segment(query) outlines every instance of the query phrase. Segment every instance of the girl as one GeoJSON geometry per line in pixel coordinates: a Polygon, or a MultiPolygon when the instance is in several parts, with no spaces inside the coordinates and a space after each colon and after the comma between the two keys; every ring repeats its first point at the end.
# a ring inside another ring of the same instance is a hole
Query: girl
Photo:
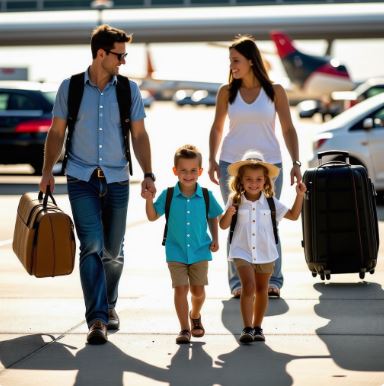
{"type": "MultiPolygon", "coordinates": [[[[220,227],[225,230],[230,226],[233,217],[237,212],[237,220],[229,250],[228,260],[233,261],[239,274],[242,288],[240,304],[244,327],[240,337],[240,342],[247,343],[254,341],[266,341],[261,326],[268,303],[268,282],[274,268],[274,262],[279,257],[276,245],[270,206],[268,198],[274,196],[272,180],[279,174],[279,168],[272,164],[265,162],[261,154],[256,152],[247,152],[242,160],[231,164],[228,168],[228,172],[231,177],[229,186],[232,193],[226,205],[226,211],[220,220],[220,227]]],[[[304,183],[298,182],[296,189],[296,198],[291,209],[286,208],[278,199],[273,198],[275,209],[275,218],[277,222],[284,218],[297,221],[301,211],[304,194],[306,190],[304,183]]]]}
{"type": "MultiPolygon", "coordinates": [[[[266,161],[282,168],[282,162],[280,146],[275,133],[275,126],[276,114],[279,119],[285,144],[292,159],[291,180],[291,186],[295,178],[298,183],[301,179],[298,141],[296,131],[291,119],[288,100],[282,85],[271,83],[260,53],[253,39],[248,36],[239,36],[229,48],[230,67],[228,84],[222,86],[218,92],[215,116],[209,137],[210,157],[209,176],[212,181],[217,184],[219,179],[221,192],[224,202],[227,202],[229,193],[227,167],[232,163],[240,159],[248,149],[253,149],[263,154],[266,161]],[[222,139],[225,120],[228,114],[229,121],[229,130],[223,141],[218,165],[216,158],[222,139]]],[[[270,279],[269,290],[269,296],[280,297],[280,288],[283,284],[283,276],[281,270],[281,261],[280,244],[278,244],[279,256],[275,263],[274,272],[270,279]]],[[[231,293],[236,297],[240,297],[240,285],[239,278],[233,263],[228,261],[228,277],[231,293]]],[[[282,185],[282,170],[280,170],[280,174],[276,176],[275,189],[275,196],[279,199],[282,185]]]]}

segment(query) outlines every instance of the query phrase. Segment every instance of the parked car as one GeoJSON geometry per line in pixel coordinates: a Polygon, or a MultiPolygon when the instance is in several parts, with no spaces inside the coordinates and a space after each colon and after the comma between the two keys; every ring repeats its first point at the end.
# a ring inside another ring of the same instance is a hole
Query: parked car
{"type": "Polygon", "coordinates": [[[173,99],[178,106],[190,105],[193,106],[203,105],[208,106],[214,106],[216,103],[216,93],[213,93],[206,90],[178,90],[174,95],[173,99]]]}
{"type": "Polygon", "coordinates": [[[193,90],[179,90],[177,91],[176,91],[172,99],[178,106],[193,105],[194,103],[192,100],[192,98],[193,90]]]}
{"type": "Polygon", "coordinates": [[[43,151],[45,139],[52,120],[52,110],[57,88],[53,85],[38,83],[19,81],[0,81],[0,164],[17,164],[26,163],[32,165],[36,175],[40,173],[43,165],[43,151]]]}
{"type": "Polygon", "coordinates": [[[145,90],[140,90],[141,95],[143,102],[145,108],[150,108],[155,99],[154,98],[150,93],[149,91],[145,90]]]}
{"type": "Polygon", "coordinates": [[[384,92],[384,78],[370,78],[365,82],[360,84],[353,91],[336,91],[331,94],[331,100],[327,102],[314,100],[308,100],[300,102],[297,106],[297,111],[300,118],[311,118],[317,113],[321,114],[324,122],[327,118],[332,118],[349,108],[362,101],[378,94],[384,92]]]}
{"type": "MultiPolygon", "coordinates": [[[[377,191],[384,191],[384,93],[383,93],[366,100],[345,111],[333,119],[323,124],[316,136],[313,143],[313,156],[309,163],[310,168],[318,166],[317,153],[322,151],[337,150],[348,151],[350,156],[350,164],[360,164],[365,166],[377,191]]],[[[329,156],[326,160],[341,159],[336,156],[329,156]]]]}
{"type": "Polygon", "coordinates": [[[352,91],[338,91],[332,93],[332,97],[333,101],[337,102],[341,102],[343,105],[343,110],[345,110],[364,100],[383,92],[384,92],[384,78],[371,78],[366,81],[358,86],[352,91]]]}

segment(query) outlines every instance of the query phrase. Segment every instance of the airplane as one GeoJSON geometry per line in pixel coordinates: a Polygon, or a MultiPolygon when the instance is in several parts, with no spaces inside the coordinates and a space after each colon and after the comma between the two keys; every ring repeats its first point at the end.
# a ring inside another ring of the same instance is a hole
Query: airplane
{"type": "Polygon", "coordinates": [[[331,93],[334,91],[349,91],[353,89],[355,85],[351,78],[346,66],[338,63],[336,59],[326,56],[317,56],[306,54],[297,49],[289,36],[279,31],[272,31],[271,36],[288,77],[292,86],[291,94],[295,95],[301,99],[310,99],[328,101],[331,99],[331,93]]]}
{"type": "Polygon", "coordinates": [[[148,46],[146,46],[146,74],[144,78],[135,78],[139,83],[140,90],[146,91],[157,100],[172,100],[176,92],[180,90],[187,90],[191,92],[199,90],[204,90],[211,94],[216,94],[222,83],[186,80],[168,79],[163,79],[154,77],[155,70],[152,61],[150,52],[148,46]]]}

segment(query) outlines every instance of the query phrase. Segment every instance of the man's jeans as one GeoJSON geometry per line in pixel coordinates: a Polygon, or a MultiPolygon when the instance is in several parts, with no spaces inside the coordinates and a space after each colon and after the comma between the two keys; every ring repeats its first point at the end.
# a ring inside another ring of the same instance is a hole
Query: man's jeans
{"type": "MultiPolygon", "coordinates": [[[[220,180],[219,178],[221,194],[225,205],[226,205],[230,191],[228,185],[229,175],[227,169],[230,163],[220,160],[219,164],[220,174],[220,180]]],[[[279,288],[283,287],[282,261],[281,256],[281,249],[280,238],[277,246],[279,257],[274,263],[275,263],[274,271],[269,281],[270,285],[279,288]]],[[[230,289],[232,293],[241,287],[240,279],[237,272],[236,267],[233,261],[228,261],[228,280],[230,289]]],[[[283,181],[283,174],[282,165],[283,164],[279,163],[274,165],[280,168],[280,172],[274,183],[275,197],[279,199],[281,194],[282,187],[283,181]]],[[[227,239],[227,256],[229,252],[229,242],[227,239]]]]}
{"type": "Polygon", "coordinates": [[[105,179],[99,179],[93,175],[88,183],[69,176],[67,180],[69,197],[78,238],[80,242],[80,275],[86,310],[86,320],[89,327],[96,319],[108,324],[108,308],[114,308],[118,297],[118,286],[124,264],[123,248],[129,193],[129,181],[107,184],[105,179]]]}

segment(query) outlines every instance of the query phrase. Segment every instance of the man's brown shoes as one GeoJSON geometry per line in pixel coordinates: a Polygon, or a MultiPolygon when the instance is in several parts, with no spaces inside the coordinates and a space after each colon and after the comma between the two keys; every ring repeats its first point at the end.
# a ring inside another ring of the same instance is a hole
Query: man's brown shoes
{"type": "Polygon", "coordinates": [[[116,308],[112,308],[108,310],[108,315],[109,319],[107,327],[108,330],[118,330],[119,328],[119,323],[120,323],[118,315],[115,309],[116,308]]]}
{"type": "Polygon", "coordinates": [[[89,331],[87,337],[87,341],[89,344],[96,345],[102,344],[106,343],[108,339],[107,336],[107,327],[102,321],[98,320],[97,320],[90,326],[89,331]]]}

